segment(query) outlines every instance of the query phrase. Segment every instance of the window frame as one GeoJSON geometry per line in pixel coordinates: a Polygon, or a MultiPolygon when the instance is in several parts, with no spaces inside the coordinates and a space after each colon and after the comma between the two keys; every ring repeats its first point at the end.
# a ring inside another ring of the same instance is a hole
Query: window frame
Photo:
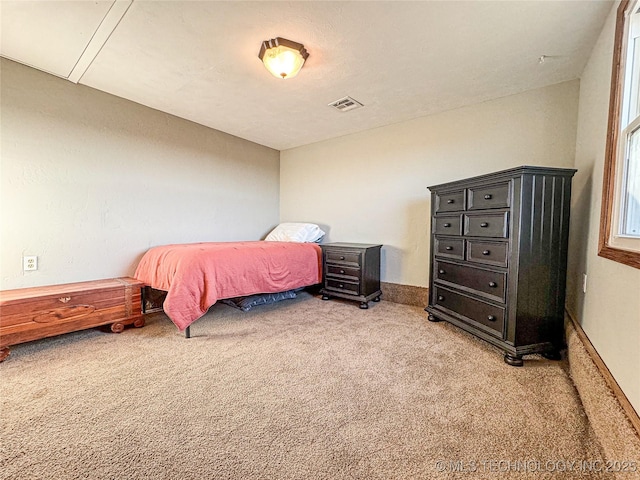
{"type": "Polygon", "coordinates": [[[626,15],[628,10],[635,2],[631,0],[622,0],[617,9],[613,57],[608,126],[606,144],[603,183],[602,206],[601,210],[598,255],[605,258],[640,269],[640,252],[623,249],[611,244],[611,237],[612,228],[615,224],[617,190],[620,186],[618,180],[618,167],[622,167],[619,157],[620,153],[619,137],[622,112],[622,101],[626,69],[625,56],[623,50],[627,45],[626,38],[627,34],[626,15]]]}

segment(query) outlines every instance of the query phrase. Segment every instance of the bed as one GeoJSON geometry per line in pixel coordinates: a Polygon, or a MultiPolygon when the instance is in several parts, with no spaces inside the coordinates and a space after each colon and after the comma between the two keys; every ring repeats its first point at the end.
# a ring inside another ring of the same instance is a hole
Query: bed
{"type": "Polygon", "coordinates": [[[322,259],[320,246],[315,242],[279,241],[283,238],[271,233],[268,241],[218,242],[167,245],[152,247],[143,256],[138,265],[134,276],[151,288],[168,292],[162,308],[175,325],[189,337],[189,327],[196,320],[201,317],[219,300],[263,293],[276,293],[313,285],[320,283],[322,278],[322,259]]]}

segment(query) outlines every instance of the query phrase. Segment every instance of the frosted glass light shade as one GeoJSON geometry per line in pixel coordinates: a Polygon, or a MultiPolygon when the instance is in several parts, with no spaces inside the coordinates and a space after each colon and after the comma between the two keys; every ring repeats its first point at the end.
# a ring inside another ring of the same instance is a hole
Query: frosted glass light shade
{"type": "Polygon", "coordinates": [[[278,78],[287,79],[295,77],[301,69],[309,55],[302,44],[279,37],[263,42],[258,56],[263,62],[268,71],[274,76],[278,78]]]}

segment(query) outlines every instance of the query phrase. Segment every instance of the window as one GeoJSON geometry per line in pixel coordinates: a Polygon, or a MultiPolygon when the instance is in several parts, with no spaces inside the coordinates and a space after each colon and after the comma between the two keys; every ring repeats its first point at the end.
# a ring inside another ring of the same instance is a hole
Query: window
{"type": "Polygon", "coordinates": [[[611,94],[604,176],[603,195],[600,230],[599,255],[640,269],[640,11],[640,0],[622,0],[618,9],[614,49],[611,94]]]}

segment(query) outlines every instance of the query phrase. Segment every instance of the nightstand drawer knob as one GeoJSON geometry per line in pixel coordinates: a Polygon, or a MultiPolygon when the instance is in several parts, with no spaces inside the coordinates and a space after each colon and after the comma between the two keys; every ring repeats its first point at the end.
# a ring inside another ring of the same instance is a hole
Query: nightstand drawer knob
{"type": "Polygon", "coordinates": [[[447,202],[447,204],[452,204],[454,203],[454,199],[448,199],[447,202]]]}
{"type": "Polygon", "coordinates": [[[487,320],[491,321],[495,321],[496,319],[496,317],[492,315],[488,315],[487,318],[487,320]]]}
{"type": "Polygon", "coordinates": [[[480,227],[485,228],[489,226],[490,225],[486,222],[482,222],[480,225],[480,227]]]}
{"type": "Polygon", "coordinates": [[[488,250],[483,250],[482,254],[486,256],[489,255],[490,255],[490,251],[488,250]]]}
{"type": "Polygon", "coordinates": [[[492,199],[492,195],[490,194],[486,194],[485,196],[484,194],[484,199],[487,200],[488,200],[492,199]]]}
{"type": "Polygon", "coordinates": [[[438,301],[442,301],[444,300],[444,296],[441,295],[440,294],[437,298],[438,301]]]}
{"type": "Polygon", "coordinates": [[[489,287],[495,288],[496,286],[497,288],[497,283],[492,281],[490,282],[489,283],[489,287]]]}
{"type": "Polygon", "coordinates": [[[440,274],[442,274],[440,275],[447,273],[442,269],[441,269],[437,272],[440,274]]]}
{"type": "Polygon", "coordinates": [[[453,247],[451,246],[447,246],[444,248],[448,251],[454,250],[453,249],[453,247]]]}
{"type": "Polygon", "coordinates": [[[445,223],[442,225],[446,228],[451,227],[451,224],[449,223],[445,223]]]}

